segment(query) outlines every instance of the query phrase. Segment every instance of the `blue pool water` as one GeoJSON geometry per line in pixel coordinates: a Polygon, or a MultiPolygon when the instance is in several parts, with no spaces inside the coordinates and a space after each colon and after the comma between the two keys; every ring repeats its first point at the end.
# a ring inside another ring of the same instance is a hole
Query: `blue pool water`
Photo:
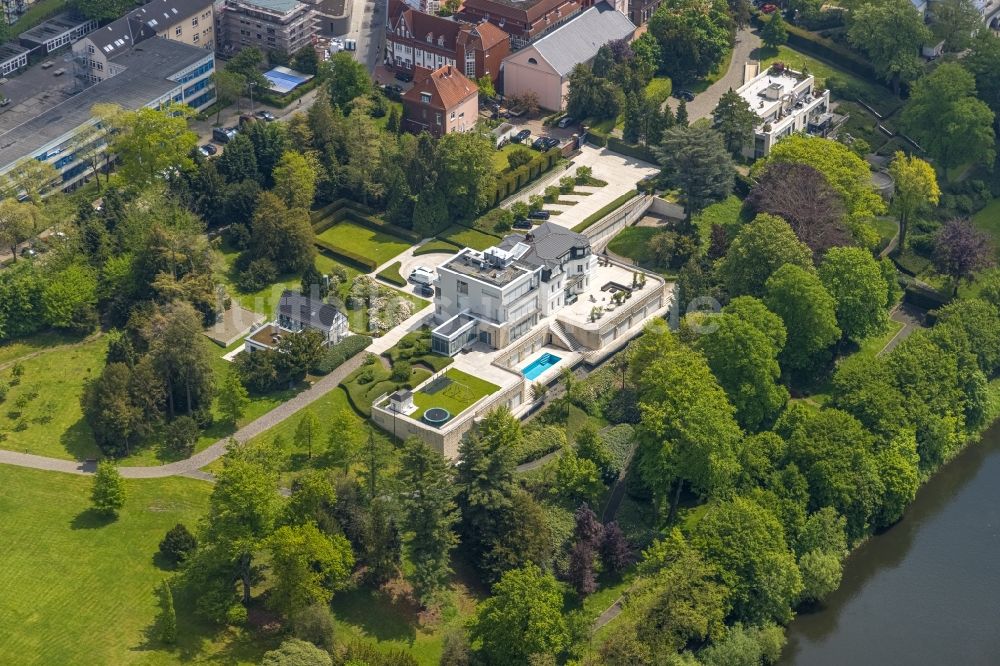
{"type": "Polygon", "coordinates": [[[550,353],[546,353],[541,356],[522,369],[523,376],[530,380],[534,380],[544,372],[559,362],[561,358],[550,353]]]}

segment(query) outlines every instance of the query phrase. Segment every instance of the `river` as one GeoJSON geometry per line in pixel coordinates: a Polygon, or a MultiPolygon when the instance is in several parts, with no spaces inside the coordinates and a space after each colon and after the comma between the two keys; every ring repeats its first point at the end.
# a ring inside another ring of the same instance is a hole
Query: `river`
{"type": "Polygon", "coordinates": [[[1000,664],[1000,425],[994,425],[979,444],[973,444],[922,487],[901,522],[886,532],[870,539],[847,558],[841,587],[826,600],[821,611],[800,614],[788,627],[788,644],[780,662],[782,666],[944,665],[971,666],[1000,664]]]}

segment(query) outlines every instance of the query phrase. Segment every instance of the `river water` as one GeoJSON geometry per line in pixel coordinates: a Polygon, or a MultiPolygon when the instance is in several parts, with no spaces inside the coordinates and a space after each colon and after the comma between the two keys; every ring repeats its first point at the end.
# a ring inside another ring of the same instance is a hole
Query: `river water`
{"type": "Polygon", "coordinates": [[[845,666],[1000,665],[1000,425],[994,425],[979,444],[972,445],[921,488],[902,521],[881,535],[872,538],[847,558],[842,586],[826,600],[821,611],[800,614],[788,628],[788,644],[780,662],[781,666],[845,666]]]}

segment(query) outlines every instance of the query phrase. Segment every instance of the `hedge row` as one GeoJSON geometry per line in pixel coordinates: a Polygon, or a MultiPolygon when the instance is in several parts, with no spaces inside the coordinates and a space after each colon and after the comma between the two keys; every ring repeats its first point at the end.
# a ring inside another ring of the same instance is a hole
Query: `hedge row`
{"type": "Polygon", "coordinates": [[[516,169],[504,172],[498,177],[493,199],[494,206],[514,193],[552,168],[561,156],[560,148],[553,148],[548,151],[534,156],[531,162],[516,169]]]}
{"type": "Polygon", "coordinates": [[[401,262],[397,261],[387,267],[381,272],[377,273],[377,277],[397,286],[404,287],[407,285],[407,281],[400,275],[401,262]]]}
{"type": "Polygon", "coordinates": [[[364,335],[351,335],[326,350],[323,356],[312,370],[313,374],[320,375],[328,374],[354,356],[368,347],[374,339],[364,335]]]}
{"type": "Polygon", "coordinates": [[[583,221],[571,229],[575,232],[580,233],[594,224],[635,197],[639,195],[638,190],[632,190],[620,196],[583,220],[583,221]]]}
{"type": "Polygon", "coordinates": [[[372,260],[367,257],[357,254],[344,248],[339,247],[317,237],[314,241],[316,245],[336,259],[363,270],[365,273],[373,271],[377,268],[377,264],[372,260]]]}
{"type": "Polygon", "coordinates": [[[360,225],[371,229],[391,235],[397,236],[412,243],[416,243],[423,239],[411,230],[386,222],[380,218],[370,215],[366,215],[352,209],[347,209],[346,214],[347,219],[360,225]]]}
{"type": "Polygon", "coordinates": [[[311,213],[311,222],[315,234],[319,234],[345,219],[370,229],[399,237],[413,243],[419,242],[421,238],[410,230],[392,224],[372,215],[367,207],[346,200],[340,199],[311,213]]]}
{"type": "Polygon", "coordinates": [[[318,75],[297,87],[296,89],[285,95],[275,95],[269,92],[265,92],[260,94],[258,101],[275,107],[284,109],[289,105],[317,87],[320,81],[318,75]]]}
{"type": "Polygon", "coordinates": [[[616,137],[610,137],[606,143],[608,149],[614,152],[646,161],[652,163],[657,163],[657,159],[652,150],[647,146],[636,144],[629,144],[616,137]]]}
{"type": "Polygon", "coordinates": [[[608,135],[594,128],[588,128],[586,132],[586,141],[591,144],[600,147],[606,147],[608,144],[608,135]]]}

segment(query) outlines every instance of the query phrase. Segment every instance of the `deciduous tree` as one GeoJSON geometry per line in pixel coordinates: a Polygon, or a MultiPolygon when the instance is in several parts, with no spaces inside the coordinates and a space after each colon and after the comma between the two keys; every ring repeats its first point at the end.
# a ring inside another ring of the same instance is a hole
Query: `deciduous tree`
{"type": "Polygon", "coordinates": [[[354,59],[352,55],[345,51],[341,51],[319,66],[320,76],[325,80],[330,93],[331,102],[342,109],[346,108],[348,104],[356,98],[366,94],[372,89],[372,81],[364,64],[354,59]]]}
{"type": "Polygon", "coordinates": [[[237,372],[228,372],[218,395],[219,408],[225,418],[235,427],[242,416],[250,402],[248,392],[241,381],[237,372]]]}
{"type": "Polygon", "coordinates": [[[315,195],[317,175],[317,168],[307,156],[295,151],[286,151],[274,169],[273,176],[275,184],[274,191],[285,203],[290,208],[300,208],[308,210],[311,206],[315,195]]]}
{"type": "Polygon", "coordinates": [[[21,203],[13,198],[6,198],[0,201],[0,245],[10,250],[14,261],[18,260],[17,246],[33,237],[37,232],[36,223],[40,215],[34,204],[28,203],[21,203]]]}
{"type": "Polygon", "coordinates": [[[887,303],[888,289],[879,264],[867,250],[854,247],[839,247],[828,250],[819,267],[819,275],[823,285],[836,302],[837,323],[844,337],[858,342],[866,338],[883,333],[888,325],[887,303]]]}
{"type": "Polygon", "coordinates": [[[775,49],[788,42],[788,32],[784,20],[780,11],[775,11],[761,29],[759,34],[764,45],[771,49],[775,49]]]}
{"type": "Polygon", "coordinates": [[[193,114],[189,107],[182,105],[168,105],[160,109],[142,108],[132,111],[123,111],[117,117],[117,122],[109,149],[118,156],[119,171],[126,181],[135,186],[148,184],[158,177],[163,177],[173,170],[186,170],[194,167],[190,156],[197,144],[197,135],[187,128],[187,119],[193,114]]]}
{"type": "Polygon", "coordinates": [[[93,482],[91,497],[93,507],[97,512],[113,517],[117,517],[119,511],[124,505],[126,494],[125,482],[114,463],[109,460],[103,460],[98,463],[93,482]]]}
{"type": "Polygon", "coordinates": [[[649,31],[659,44],[660,58],[659,68],[672,78],[675,82],[686,83],[706,76],[715,69],[731,46],[732,21],[729,16],[727,3],[723,0],[673,0],[661,5],[654,13],[649,22],[649,31]]]}
{"type": "Polygon", "coordinates": [[[348,578],[354,565],[354,559],[350,545],[342,535],[327,535],[320,531],[313,522],[308,522],[301,525],[280,527],[267,538],[267,546],[270,552],[270,573],[269,604],[286,617],[290,617],[310,606],[317,604],[328,605],[337,587],[342,586],[348,578]]]}
{"type": "Polygon", "coordinates": [[[968,48],[978,32],[983,31],[984,25],[983,19],[975,3],[971,0],[941,0],[935,3],[931,25],[931,30],[935,38],[945,41],[945,49],[950,52],[959,52],[968,48]]]}
{"type": "Polygon", "coordinates": [[[764,301],[768,308],[783,319],[788,336],[786,345],[780,357],[783,367],[790,370],[803,371],[826,361],[829,357],[829,349],[841,336],[836,317],[836,302],[814,272],[791,264],[786,264],[777,270],[766,282],[764,301]]]}
{"type": "Polygon", "coordinates": [[[957,294],[959,285],[962,281],[971,282],[976,272],[994,266],[995,249],[991,237],[985,232],[979,230],[968,219],[956,218],[945,223],[935,236],[934,257],[935,267],[953,280],[953,294],[957,294]]]}
{"type": "Polygon", "coordinates": [[[957,63],[944,63],[930,73],[913,84],[910,96],[900,118],[901,123],[919,144],[934,158],[945,171],[962,164],[973,163],[991,164],[995,155],[994,114],[987,105],[976,97],[975,77],[957,63]]]}
{"type": "Polygon", "coordinates": [[[922,45],[930,41],[931,35],[921,16],[908,0],[887,0],[883,2],[862,4],[853,11],[851,23],[847,35],[849,42],[866,54],[881,77],[892,85],[895,92],[899,91],[901,83],[913,80],[920,74],[919,50],[922,45]]]}
{"type": "Polygon", "coordinates": [[[296,446],[307,450],[307,458],[311,460],[313,444],[318,439],[320,432],[320,426],[319,419],[312,410],[306,409],[299,421],[294,434],[294,442],[296,446]]]}
{"type": "Polygon", "coordinates": [[[748,225],[742,227],[730,245],[726,255],[719,265],[719,273],[731,296],[748,295],[759,296],[763,294],[765,283],[776,270],[787,264],[810,269],[812,265],[812,254],[809,248],[798,239],[789,224],[781,218],[764,213],[759,215],[748,225]]]}

